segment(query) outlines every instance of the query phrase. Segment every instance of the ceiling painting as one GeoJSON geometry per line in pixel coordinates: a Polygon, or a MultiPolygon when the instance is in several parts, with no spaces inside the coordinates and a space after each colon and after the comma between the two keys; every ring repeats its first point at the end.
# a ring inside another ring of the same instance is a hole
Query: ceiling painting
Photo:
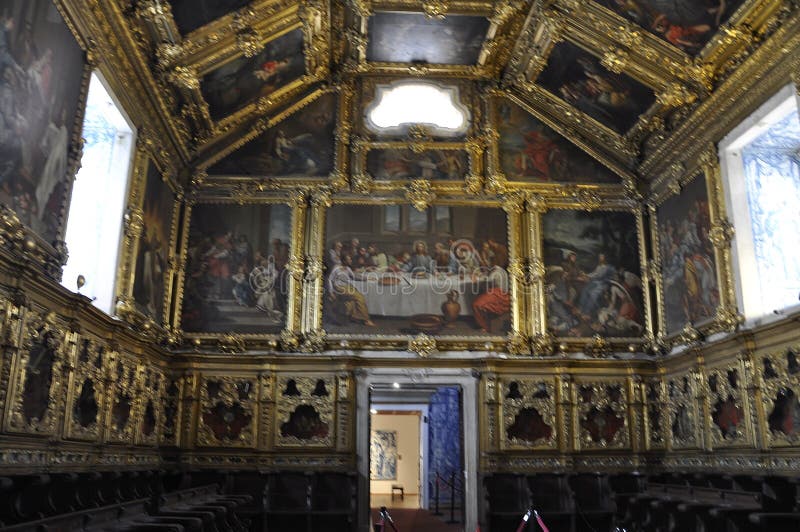
{"type": "Polygon", "coordinates": [[[744,0],[595,0],[602,5],[642,27],[662,39],[692,55],[697,54],[711,39],[718,30],[744,2],[744,0]]]}
{"type": "Polygon", "coordinates": [[[390,148],[371,150],[367,156],[367,170],[374,178],[384,180],[403,179],[460,180],[465,178],[469,170],[469,159],[466,151],[437,149],[415,152],[409,149],[398,149],[390,148]]]}
{"type": "Polygon", "coordinates": [[[261,51],[253,57],[240,57],[214,70],[202,78],[201,85],[203,96],[209,105],[211,115],[214,120],[218,120],[242,108],[251,102],[270,93],[302,76],[305,72],[305,61],[303,53],[303,39],[302,30],[298,28],[267,43],[261,51]]]}
{"type": "Polygon", "coordinates": [[[477,16],[451,15],[441,19],[429,18],[420,13],[377,12],[369,18],[367,60],[382,62],[418,62],[436,64],[473,65],[477,63],[481,49],[489,27],[488,18],[477,16]]]}
{"type": "Polygon", "coordinates": [[[572,43],[565,41],[556,45],[553,49],[545,69],[539,77],[538,82],[546,89],[595,119],[619,133],[626,133],[638,120],[639,116],[645,112],[655,101],[655,96],[652,90],[623,74],[614,74],[601,65],[599,59],[572,43]]]}
{"type": "Polygon", "coordinates": [[[209,23],[245,6],[251,2],[251,0],[170,0],[174,20],[181,34],[185,35],[209,23]]]}
{"type": "Polygon", "coordinates": [[[496,102],[496,118],[500,135],[499,148],[499,158],[502,171],[510,181],[552,182],[620,183],[619,177],[580,149],[523,109],[507,100],[499,99],[496,102]]]}
{"type": "Polygon", "coordinates": [[[333,140],[336,111],[336,95],[328,93],[322,96],[308,106],[283,121],[223,159],[208,170],[209,175],[240,175],[274,177],[301,176],[305,177],[324,176],[330,174],[334,166],[334,149],[333,140]]]}

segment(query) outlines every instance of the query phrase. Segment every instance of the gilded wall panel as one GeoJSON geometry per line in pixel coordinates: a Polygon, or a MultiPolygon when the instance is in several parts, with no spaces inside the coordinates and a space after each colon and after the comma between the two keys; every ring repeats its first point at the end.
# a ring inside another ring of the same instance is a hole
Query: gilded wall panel
{"type": "Polygon", "coordinates": [[[204,375],[201,382],[200,395],[200,413],[197,426],[197,445],[201,447],[231,447],[254,448],[256,444],[256,430],[258,410],[257,395],[258,391],[257,382],[252,376],[225,375],[220,377],[204,375]]]}
{"type": "Polygon", "coordinates": [[[702,385],[700,373],[696,371],[691,371],[686,373],[669,376],[666,381],[667,412],[667,435],[671,449],[703,449],[703,436],[705,429],[704,410],[698,399],[697,387],[702,385]]]}
{"type": "Polygon", "coordinates": [[[756,358],[755,371],[760,375],[763,409],[766,419],[766,430],[764,436],[769,448],[794,447],[800,446],[800,385],[800,347],[795,346],[778,351],[764,354],[756,358]]]}
{"type": "Polygon", "coordinates": [[[631,426],[628,409],[628,393],[626,381],[588,381],[581,379],[576,379],[573,386],[573,391],[575,403],[576,427],[575,449],[579,451],[602,449],[625,449],[631,447],[631,440],[630,436],[631,426]]]}
{"type": "Polygon", "coordinates": [[[182,416],[190,414],[182,412],[181,405],[182,395],[184,388],[184,378],[176,374],[165,373],[164,391],[163,400],[163,415],[159,435],[159,445],[164,446],[176,446],[180,445],[180,429],[182,416]]]}
{"type": "Polygon", "coordinates": [[[558,444],[558,421],[556,415],[556,405],[555,382],[553,378],[532,379],[534,378],[516,379],[504,376],[499,382],[502,399],[500,403],[502,425],[500,450],[533,449],[556,449],[558,444]]]}
{"type": "Polygon", "coordinates": [[[303,447],[324,448],[334,448],[337,442],[336,407],[337,379],[335,374],[321,374],[317,375],[278,373],[277,386],[274,390],[276,406],[275,423],[275,448],[303,447]]]}
{"type": "MultiPolygon", "coordinates": [[[[72,335],[65,322],[54,314],[43,309],[29,309],[24,314],[20,343],[13,351],[4,425],[7,431],[55,436],[60,429],[65,408],[64,401],[67,390],[67,367],[74,346],[71,341],[72,335]]],[[[11,353],[7,349],[6,356],[11,353]]]]}
{"type": "Polygon", "coordinates": [[[70,390],[67,395],[68,401],[66,405],[64,434],[65,438],[92,441],[99,441],[104,435],[104,423],[107,403],[110,399],[106,391],[108,344],[98,339],[82,334],[75,337],[76,347],[70,352],[70,364],[74,368],[70,380],[70,390]]]}
{"type": "Polygon", "coordinates": [[[162,433],[164,422],[167,396],[165,390],[165,377],[163,372],[151,365],[146,365],[143,369],[141,378],[142,382],[141,394],[138,399],[139,405],[138,423],[136,429],[136,443],[140,445],[157,446],[162,439],[162,433]]]}
{"type": "Polygon", "coordinates": [[[754,440],[754,427],[751,412],[752,405],[748,396],[749,382],[752,377],[745,369],[745,365],[741,359],[736,359],[734,363],[707,369],[704,383],[711,423],[706,425],[710,428],[710,436],[709,443],[713,448],[750,446],[754,440]]]}
{"type": "Polygon", "coordinates": [[[106,421],[107,432],[106,441],[134,445],[139,422],[141,389],[142,384],[141,377],[144,368],[137,363],[133,356],[123,351],[116,350],[109,354],[107,370],[109,384],[107,389],[110,393],[106,421]]]}

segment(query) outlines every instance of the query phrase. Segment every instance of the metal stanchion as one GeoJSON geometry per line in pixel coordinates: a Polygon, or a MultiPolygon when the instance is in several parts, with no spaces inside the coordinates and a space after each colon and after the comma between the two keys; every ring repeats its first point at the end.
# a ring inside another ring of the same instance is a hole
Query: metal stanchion
{"type": "Polygon", "coordinates": [[[455,519],[455,473],[451,473],[450,486],[450,518],[446,523],[451,524],[458,522],[455,519]]]}
{"type": "Polygon", "coordinates": [[[435,508],[434,515],[440,516],[441,514],[439,506],[439,497],[440,477],[437,471],[436,476],[434,498],[434,502],[435,508]]]}

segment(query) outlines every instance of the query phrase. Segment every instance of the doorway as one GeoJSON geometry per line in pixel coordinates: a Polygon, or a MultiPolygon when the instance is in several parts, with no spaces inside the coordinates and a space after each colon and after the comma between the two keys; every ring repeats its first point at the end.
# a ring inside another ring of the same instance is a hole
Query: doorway
{"type": "Polygon", "coordinates": [[[385,506],[405,512],[428,509],[432,514],[435,504],[435,496],[438,491],[443,529],[453,530],[445,525],[452,492],[460,530],[474,530],[477,522],[477,378],[461,370],[401,369],[387,368],[364,370],[357,378],[357,444],[359,479],[358,504],[360,532],[369,532],[370,509],[385,506]]]}

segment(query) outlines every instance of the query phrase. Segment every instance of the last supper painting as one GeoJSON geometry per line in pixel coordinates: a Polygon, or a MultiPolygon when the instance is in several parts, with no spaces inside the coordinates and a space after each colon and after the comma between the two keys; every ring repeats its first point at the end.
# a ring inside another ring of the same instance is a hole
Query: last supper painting
{"type": "Polygon", "coordinates": [[[334,205],[327,213],[325,262],[326,270],[323,318],[326,331],[335,334],[384,335],[427,334],[431,335],[486,336],[505,335],[511,327],[511,299],[507,269],[509,261],[506,214],[500,208],[461,206],[436,206],[420,211],[409,205],[334,205]]]}

